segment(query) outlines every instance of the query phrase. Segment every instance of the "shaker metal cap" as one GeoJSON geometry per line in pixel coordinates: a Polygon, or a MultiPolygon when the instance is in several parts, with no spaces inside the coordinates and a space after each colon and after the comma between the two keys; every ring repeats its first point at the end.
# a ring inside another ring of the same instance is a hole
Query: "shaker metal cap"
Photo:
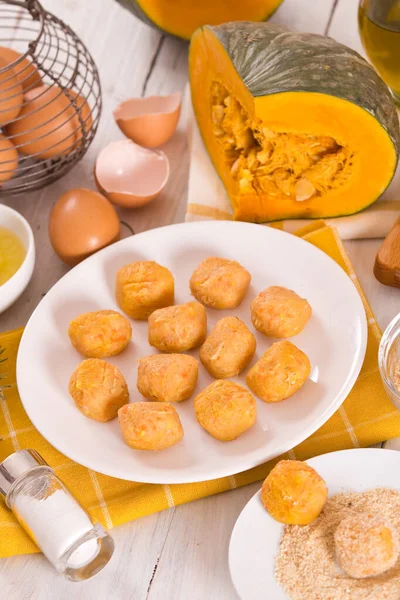
{"type": "Polygon", "coordinates": [[[31,470],[41,466],[48,466],[47,464],[40,454],[34,450],[27,449],[18,451],[8,456],[0,465],[0,494],[6,497],[8,493],[18,479],[31,470]]]}

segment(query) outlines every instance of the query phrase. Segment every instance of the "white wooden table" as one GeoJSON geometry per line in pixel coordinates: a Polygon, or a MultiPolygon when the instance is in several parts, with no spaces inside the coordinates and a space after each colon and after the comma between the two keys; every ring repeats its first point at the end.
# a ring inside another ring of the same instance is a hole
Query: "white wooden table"
{"type": "MultiPolygon", "coordinates": [[[[233,600],[237,598],[230,580],[227,559],[228,544],[233,525],[243,507],[260,485],[253,485],[159,513],[115,529],[113,533],[116,545],[115,555],[109,565],[93,579],[82,584],[66,583],[40,554],[0,560],[0,597],[12,600],[177,600],[233,600]]],[[[121,135],[113,120],[112,109],[126,97],[182,91],[187,80],[187,45],[149,29],[123,10],[112,0],[43,0],[44,6],[63,19],[80,35],[93,55],[99,69],[103,87],[104,109],[99,131],[92,146],[82,162],[61,180],[41,191],[4,201],[25,215],[33,227],[37,248],[37,266],[31,284],[16,304],[0,317],[0,332],[24,325],[41,298],[67,270],[52,251],[47,234],[48,215],[55,200],[64,192],[73,187],[95,187],[92,174],[94,160],[98,152],[108,141],[119,139],[121,135]]],[[[360,51],[356,15],[358,0],[286,0],[274,16],[274,21],[294,29],[328,34],[360,51]]],[[[136,232],[184,220],[187,188],[188,158],[185,130],[183,125],[166,148],[171,164],[172,175],[165,193],[148,207],[132,212],[120,211],[121,219],[129,223],[136,232]]],[[[383,329],[400,308],[400,292],[380,285],[372,276],[372,268],[379,241],[346,242],[351,259],[380,325],[383,329]]]]}

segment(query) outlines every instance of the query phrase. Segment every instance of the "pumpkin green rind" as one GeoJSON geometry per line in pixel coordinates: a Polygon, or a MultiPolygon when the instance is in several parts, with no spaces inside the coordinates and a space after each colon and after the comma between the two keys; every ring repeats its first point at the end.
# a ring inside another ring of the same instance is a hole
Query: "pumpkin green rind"
{"type": "Polygon", "coordinates": [[[273,24],[256,24],[249,22],[228,23],[215,27],[207,26],[221,42],[243,82],[254,97],[293,91],[326,93],[352,102],[370,112],[388,132],[396,147],[398,156],[400,150],[400,134],[399,123],[392,96],[387,86],[368,62],[355,51],[337,42],[331,38],[315,34],[291,32],[273,24]],[[282,65],[289,65],[282,71],[282,65]]]}

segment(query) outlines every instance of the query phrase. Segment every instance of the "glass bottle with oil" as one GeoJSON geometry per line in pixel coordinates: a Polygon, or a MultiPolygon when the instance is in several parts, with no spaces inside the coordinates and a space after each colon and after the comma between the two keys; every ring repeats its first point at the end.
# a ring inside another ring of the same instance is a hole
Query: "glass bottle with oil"
{"type": "Polygon", "coordinates": [[[370,60],[382,78],[391,89],[398,103],[400,103],[400,0],[360,0],[359,11],[359,29],[364,48],[370,60]]]}

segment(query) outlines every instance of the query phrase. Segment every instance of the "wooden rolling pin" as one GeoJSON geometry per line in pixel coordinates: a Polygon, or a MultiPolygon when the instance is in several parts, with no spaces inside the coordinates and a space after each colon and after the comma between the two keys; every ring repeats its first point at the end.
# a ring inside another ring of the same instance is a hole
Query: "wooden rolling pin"
{"type": "Polygon", "coordinates": [[[374,267],[374,274],[377,280],[383,284],[394,287],[400,287],[400,217],[396,219],[396,220],[392,228],[387,235],[376,256],[374,267]]]}

